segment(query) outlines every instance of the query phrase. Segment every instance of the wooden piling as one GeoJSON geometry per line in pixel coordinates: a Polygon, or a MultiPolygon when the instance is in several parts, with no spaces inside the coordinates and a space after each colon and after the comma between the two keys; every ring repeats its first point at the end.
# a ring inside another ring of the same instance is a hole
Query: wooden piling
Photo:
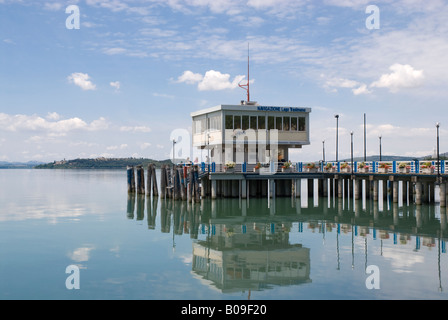
{"type": "Polygon", "coordinates": [[[166,186],[167,188],[166,179],[166,167],[164,164],[161,168],[161,176],[160,180],[161,192],[160,197],[163,199],[167,198],[166,197],[166,186]]]}
{"type": "Polygon", "coordinates": [[[137,166],[137,194],[145,194],[145,189],[144,172],[142,166],[137,166]]]}
{"type": "Polygon", "coordinates": [[[127,166],[127,177],[128,193],[134,193],[135,191],[135,184],[134,167],[132,166],[127,166]]]}
{"type": "Polygon", "coordinates": [[[153,195],[154,197],[158,197],[159,192],[158,191],[158,187],[156,173],[156,169],[154,164],[152,164],[152,181],[153,195]]]}
{"type": "Polygon", "coordinates": [[[147,169],[147,179],[146,188],[147,196],[149,196],[151,195],[151,191],[152,175],[152,168],[151,164],[148,164],[147,169]]]}

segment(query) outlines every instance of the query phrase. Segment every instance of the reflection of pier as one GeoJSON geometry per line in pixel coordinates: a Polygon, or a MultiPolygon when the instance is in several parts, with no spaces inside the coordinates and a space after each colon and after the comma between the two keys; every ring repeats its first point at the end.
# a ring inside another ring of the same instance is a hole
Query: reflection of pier
{"type": "Polygon", "coordinates": [[[289,244],[289,229],[280,224],[260,222],[244,223],[238,223],[230,219],[218,221],[211,219],[207,229],[207,239],[199,241],[193,245],[193,272],[202,279],[211,281],[213,285],[224,292],[231,292],[245,290],[259,290],[267,288],[273,285],[293,285],[310,282],[310,249],[304,248],[299,244],[289,244]],[[276,228],[281,230],[275,232],[276,228]]]}
{"type": "MultiPolygon", "coordinates": [[[[291,233],[302,233],[309,232],[321,235],[323,239],[334,239],[337,250],[333,258],[337,261],[337,269],[344,267],[344,259],[340,259],[339,243],[341,235],[351,234],[352,242],[352,255],[355,250],[354,243],[365,243],[363,251],[366,267],[368,255],[377,254],[367,248],[374,243],[380,248],[382,254],[383,242],[388,244],[389,250],[395,246],[406,244],[411,255],[425,247],[437,248],[439,256],[446,253],[447,229],[446,207],[427,205],[417,205],[409,202],[395,203],[390,196],[374,201],[365,198],[357,200],[345,195],[341,198],[335,197],[306,196],[272,199],[270,208],[266,210],[267,199],[232,199],[202,200],[198,203],[155,198],[142,195],[128,195],[127,214],[128,219],[144,220],[146,213],[149,229],[158,229],[163,233],[173,233],[173,249],[178,238],[186,235],[195,240],[193,246],[192,273],[204,283],[225,292],[252,291],[265,289],[280,285],[296,285],[310,281],[310,249],[302,247],[301,243],[291,243],[291,233]]],[[[314,188],[305,182],[301,191],[305,193],[307,187],[314,188]]]]}

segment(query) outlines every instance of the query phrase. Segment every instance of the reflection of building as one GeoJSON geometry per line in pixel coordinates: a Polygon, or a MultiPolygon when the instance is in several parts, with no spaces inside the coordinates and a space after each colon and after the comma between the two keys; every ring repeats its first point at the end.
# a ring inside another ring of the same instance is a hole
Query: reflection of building
{"type": "Polygon", "coordinates": [[[310,250],[298,244],[289,244],[289,230],[276,230],[280,226],[276,224],[254,223],[250,228],[249,225],[221,224],[211,225],[209,235],[206,240],[193,243],[193,272],[201,278],[212,282],[214,286],[224,292],[229,292],[249,290],[261,290],[276,285],[291,285],[310,282],[310,250]]]}

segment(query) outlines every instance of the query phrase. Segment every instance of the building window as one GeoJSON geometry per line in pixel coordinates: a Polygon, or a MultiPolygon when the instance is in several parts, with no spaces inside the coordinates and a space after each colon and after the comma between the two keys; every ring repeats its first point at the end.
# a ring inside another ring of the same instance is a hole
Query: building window
{"type": "Polygon", "coordinates": [[[195,119],[193,128],[194,134],[197,134],[201,133],[201,120],[196,120],[195,119]]]}
{"type": "Polygon", "coordinates": [[[306,131],[305,122],[305,118],[303,117],[299,117],[299,122],[298,127],[299,131],[306,131]]]}
{"type": "Polygon", "coordinates": [[[220,131],[221,129],[221,116],[217,115],[219,116],[214,116],[209,118],[209,126],[210,124],[209,130],[212,131],[220,131]]]}
{"type": "Polygon", "coordinates": [[[250,129],[257,130],[257,117],[255,116],[251,116],[250,119],[250,129]]]}
{"type": "Polygon", "coordinates": [[[234,116],[234,129],[241,129],[241,116],[234,116]]]}
{"type": "Polygon", "coordinates": [[[266,129],[266,121],[265,116],[258,116],[258,127],[259,131],[261,129],[266,129]]]}
{"type": "Polygon", "coordinates": [[[290,129],[290,117],[284,117],[283,120],[283,130],[285,131],[289,131],[290,129]]]}
{"type": "Polygon", "coordinates": [[[297,131],[297,127],[298,129],[297,125],[298,119],[297,117],[291,117],[291,123],[290,130],[293,131],[297,131]]]}
{"type": "Polygon", "coordinates": [[[249,129],[249,116],[242,116],[242,130],[246,130],[249,129]]]}
{"type": "Polygon", "coordinates": [[[225,129],[229,129],[233,130],[233,116],[231,115],[226,115],[225,120],[225,129]]]}
{"type": "Polygon", "coordinates": [[[279,130],[280,131],[284,130],[283,129],[282,117],[276,117],[276,125],[275,129],[279,130]]]}
{"type": "Polygon", "coordinates": [[[268,119],[268,130],[271,130],[275,129],[275,117],[271,116],[269,116],[268,119]]]}

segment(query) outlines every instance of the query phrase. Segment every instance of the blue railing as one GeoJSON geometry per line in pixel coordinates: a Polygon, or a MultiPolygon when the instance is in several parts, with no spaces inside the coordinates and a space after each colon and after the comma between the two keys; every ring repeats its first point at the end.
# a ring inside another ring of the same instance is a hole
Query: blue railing
{"type": "Polygon", "coordinates": [[[285,162],[273,162],[265,164],[258,168],[256,164],[243,163],[235,164],[234,168],[226,169],[226,165],[213,162],[209,164],[202,162],[199,166],[203,174],[209,172],[214,173],[225,172],[248,173],[261,173],[265,172],[273,173],[292,172],[297,173],[314,172],[337,173],[380,173],[406,174],[410,173],[415,174],[436,174],[438,169],[441,174],[446,174],[446,161],[441,159],[440,163],[434,160],[423,161],[415,160],[408,160],[406,161],[354,161],[352,171],[352,163],[344,161],[334,162],[336,161],[322,162],[299,162],[293,163],[288,167],[285,162]]]}

